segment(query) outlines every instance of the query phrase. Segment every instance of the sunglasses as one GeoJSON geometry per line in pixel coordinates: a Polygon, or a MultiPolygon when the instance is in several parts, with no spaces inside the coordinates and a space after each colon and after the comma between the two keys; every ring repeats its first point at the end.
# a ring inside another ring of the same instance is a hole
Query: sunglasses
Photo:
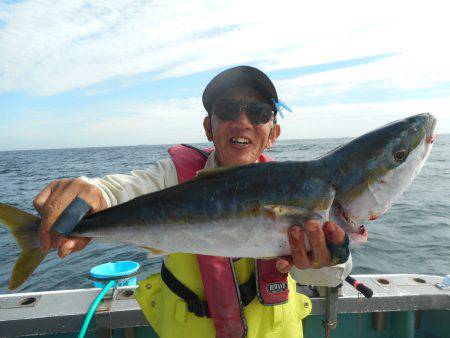
{"type": "Polygon", "coordinates": [[[240,100],[226,99],[219,99],[215,104],[213,109],[213,113],[220,119],[226,121],[231,121],[239,117],[241,111],[245,111],[249,120],[253,124],[264,124],[270,121],[270,120],[274,114],[272,106],[270,104],[262,102],[252,102],[244,103],[240,100]]]}

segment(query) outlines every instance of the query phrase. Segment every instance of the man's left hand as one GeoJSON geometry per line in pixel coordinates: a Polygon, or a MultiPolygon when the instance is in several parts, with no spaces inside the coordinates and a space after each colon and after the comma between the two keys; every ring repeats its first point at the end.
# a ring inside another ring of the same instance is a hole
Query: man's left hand
{"type": "Polygon", "coordinates": [[[291,256],[284,257],[277,260],[276,266],[278,270],[283,273],[287,273],[294,266],[300,269],[312,268],[317,269],[328,266],[334,265],[331,255],[326,242],[327,240],[334,244],[339,246],[344,245],[345,239],[345,232],[334,222],[325,222],[322,227],[321,223],[317,221],[311,220],[305,223],[304,227],[296,226],[291,227],[288,234],[291,251],[291,256]],[[307,253],[304,237],[305,231],[310,243],[311,251],[307,253]]]}

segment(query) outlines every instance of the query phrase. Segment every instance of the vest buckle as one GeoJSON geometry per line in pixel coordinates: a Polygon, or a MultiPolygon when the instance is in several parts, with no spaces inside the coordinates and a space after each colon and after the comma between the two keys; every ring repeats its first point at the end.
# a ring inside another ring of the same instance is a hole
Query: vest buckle
{"type": "Polygon", "coordinates": [[[206,302],[201,301],[197,299],[190,299],[186,301],[188,306],[188,311],[195,314],[196,316],[201,317],[210,317],[209,310],[206,302]]]}

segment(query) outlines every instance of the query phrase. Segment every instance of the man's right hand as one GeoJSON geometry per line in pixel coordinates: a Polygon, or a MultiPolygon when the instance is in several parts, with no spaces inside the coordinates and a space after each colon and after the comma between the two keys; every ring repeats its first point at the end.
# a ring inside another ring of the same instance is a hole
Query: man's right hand
{"type": "Polygon", "coordinates": [[[91,208],[90,212],[94,213],[106,208],[107,204],[100,189],[95,186],[77,178],[78,179],[63,179],[53,181],[37,195],[33,202],[35,208],[41,215],[41,222],[39,231],[39,235],[41,243],[41,251],[45,253],[52,248],[58,249],[58,255],[62,258],[73,252],[81,250],[90,242],[90,238],[82,237],[65,237],[58,233],[51,231],[52,226],[67,206],[77,197],[83,199],[91,208]]]}

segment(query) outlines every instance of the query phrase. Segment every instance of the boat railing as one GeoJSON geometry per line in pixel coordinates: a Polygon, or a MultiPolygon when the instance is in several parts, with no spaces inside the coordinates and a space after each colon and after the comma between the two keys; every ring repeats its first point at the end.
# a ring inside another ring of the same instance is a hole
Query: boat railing
{"type": "MultiPolygon", "coordinates": [[[[0,336],[10,337],[18,336],[58,334],[78,332],[91,303],[101,290],[99,288],[85,289],[9,294],[0,294],[0,336]]],[[[443,284],[443,277],[427,275],[398,274],[394,275],[360,275],[355,277],[373,290],[373,298],[365,298],[351,286],[345,283],[339,292],[335,305],[336,315],[346,314],[383,313],[402,311],[417,313],[428,310],[450,310],[450,289],[443,284]]],[[[134,296],[135,287],[120,287],[103,300],[96,312],[95,317],[90,326],[90,330],[107,330],[149,326],[134,296]]],[[[327,306],[327,298],[310,294],[312,302],[312,315],[322,316],[331,310],[327,306]]],[[[299,287],[299,291],[308,293],[309,288],[299,287]]]]}

